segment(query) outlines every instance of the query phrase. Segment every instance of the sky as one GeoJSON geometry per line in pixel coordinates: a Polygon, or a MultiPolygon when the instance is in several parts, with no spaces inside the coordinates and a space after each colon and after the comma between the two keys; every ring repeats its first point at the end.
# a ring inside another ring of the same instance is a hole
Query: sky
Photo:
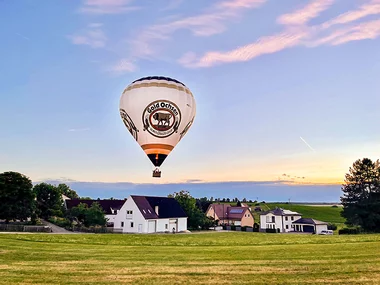
{"type": "Polygon", "coordinates": [[[86,0],[70,1],[0,0],[0,100],[0,172],[12,170],[25,174],[34,181],[64,181],[87,186],[83,190],[102,184],[104,195],[113,196],[116,187],[132,185],[151,191],[160,187],[197,189],[202,185],[199,195],[206,196],[216,189],[224,189],[234,197],[238,195],[257,196],[256,192],[269,193],[272,188],[284,195],[301,188],[304,196],[298,199],[332,200],[322,189],[334,189],[335,200],[339,199],[340,185],[353,162],[360,158],[378,159],[380,152],[380,79],[380,0],[223,0],[217,1],[145,0],[86,0]],[[136,79],[152,75],[168,76],[183,82],[193,92],[197,106],[197,114],[192,127],[162,165],[162,179],[152,178],[152,164],[126,129],[119,115],[119,100],[124,88],[136,79]],[[321,197],[307,196],[310,191],[321,197]]]}

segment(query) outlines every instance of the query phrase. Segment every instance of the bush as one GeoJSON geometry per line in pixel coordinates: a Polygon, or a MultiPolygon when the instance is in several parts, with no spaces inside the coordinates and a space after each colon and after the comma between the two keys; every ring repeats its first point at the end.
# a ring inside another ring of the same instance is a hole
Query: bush
{"type": "Polygon", "coordinates": [[[71,227],[71,223],[68,219],[57,217],[51,217],[47,220],[50,222],[60,227],[66,228],[67,227],[71,227]]]}
{"type": "Polygon", "coordinates": [[[332,208],[338,208],[338,206],[337,205],[333,205],[332,208]]]}
{"type": "Polygon", "coordinates": [[[330,230],[337,230],[337,226],[335,224],[331,223],[329,223],[327,227],[329,231],[330,230]]]}
{"type": "Polygon", "coordinates": [[[340,229],[338,232],[339,235],[344,234],[359,234],[363,231],[359,228],[342,228],[344,229],[340,229]]]}

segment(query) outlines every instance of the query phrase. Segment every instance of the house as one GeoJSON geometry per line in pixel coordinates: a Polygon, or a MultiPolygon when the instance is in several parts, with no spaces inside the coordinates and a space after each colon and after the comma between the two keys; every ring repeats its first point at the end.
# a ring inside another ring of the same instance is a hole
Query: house
{"type": "Polygon", "coordinates": [[[113,226],[115,217],[125,202],[125,199],[121,200],[96,200],[68,199],[64,200],[64,201],[66,209],[70,209],[74,207],[77,207],[80,203],[87,204],[89,208],[95,202],[99,203],[100,207],[102,208],[105,213],[105,217],[107,220],[107,226],[113,226]]]}
{"type": "Polygon", "coordinates": [[[323,231],[327,231],[328,229],[328,223],[320,221],[310,218],[301,218],[293,222],[295,232],[306,232],[310,233],[319,234],[323,231]]]}
{"type": "Polygon", "coordinates": [[[280,208],[276,208],[276,209],[264,212],[260,214],[260,231],[264,231],[267,229],[276,229],[280,232],[288,232],[293,231],[293,222],[301,218],[301,214],[293,211],[287,210],[280,208]]]}
{"type": "Polygon", "coordinates": [[[254,219],[252,213],[248,207],[242,207],[232,206],[229,204],[222,204],[214,203],[210,204],[206,212],[206,216],[218,221],[218,225],[225,224],[243,226],[248,226],[252,227],[254,223],[254,219]]]}
{"type": "Polygon", "coordinates": [[[187,216],[179,204],[174,198],[162,197],[142,196],[130,195],[119,211],[114,220],[114,231],[119,231],[123,233],[146,233],[169,232],[182,232],[187,231],[187,216]]]}

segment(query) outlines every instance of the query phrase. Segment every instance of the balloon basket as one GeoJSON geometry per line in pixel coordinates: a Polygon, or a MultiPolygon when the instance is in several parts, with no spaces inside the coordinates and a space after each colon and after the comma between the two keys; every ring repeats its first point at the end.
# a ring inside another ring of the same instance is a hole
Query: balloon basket
{"type": "Polygon", "coordinates": [[[161,171],[160,171],[157,169],[153,171],[153,177],[160,178],[161,176],[161,171]]]}

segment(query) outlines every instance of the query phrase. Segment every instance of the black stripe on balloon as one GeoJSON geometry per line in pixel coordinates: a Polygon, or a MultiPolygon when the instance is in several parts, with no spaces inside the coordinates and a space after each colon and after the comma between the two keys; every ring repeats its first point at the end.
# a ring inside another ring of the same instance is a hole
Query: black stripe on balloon
{"type": "Polygon", "coordinates": [[[147,80],[161,80],[173,82],[180,84],[186,87],[183,83],[179,81],[168,77],[160,76],[151,76],[149,77],[144,77],[136,80],[132,82],[132,84],[136,82],[147,80]]]}
{"type": "Polygon", "coordinates": [[[161,165],[164,161],[166,159],[167,155],[163,154],[148,154],[148,156],[151,161],[154,165],[154,166],[158,167],[161,166],[161,165]]]}

